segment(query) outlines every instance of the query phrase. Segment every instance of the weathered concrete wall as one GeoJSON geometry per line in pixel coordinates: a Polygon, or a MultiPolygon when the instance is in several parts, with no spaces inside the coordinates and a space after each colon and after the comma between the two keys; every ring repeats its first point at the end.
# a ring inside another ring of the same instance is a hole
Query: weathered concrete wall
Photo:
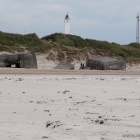
{"type": "Polygon", "coordinates": [[[56,69],[61,69],[70,70],[74,70],[74,65],[67,62],[67,61],[64,60],[62,61],[55,67],[53,68],[56,69]]]}
{"type": "Polygon", "coordinates": [[[23,52],[23,53],[7,54],[0,55],[0,67],[12,67],[10,66],[15,65],[16,68],[37,68],[37,63],[36,56],[35,52],[23,52]]]}
{"type": "Polygon", "coordinates": [[[95,58],[87,59],[86,63],[86,67],[90,67],[91,69],[106,70],[122,70],[126,69],[126,62],[122,59],[115,58],[105,57],[99,57],[95,58]]]}

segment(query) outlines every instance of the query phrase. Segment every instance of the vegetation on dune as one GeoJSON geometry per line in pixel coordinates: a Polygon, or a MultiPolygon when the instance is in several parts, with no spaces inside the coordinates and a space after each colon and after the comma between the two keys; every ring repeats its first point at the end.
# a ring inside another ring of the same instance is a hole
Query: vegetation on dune
{"type": "Polygon", "coordinates": [[[106,41],[101,41],[86,39],[89,43],[92,48],[96,50],[101,51],[101,50],[104,51],[108,52],[110,55],[124,58],[140,58],[140,45],[137,43],[132,43],[128,45],[121,45],[114,43],[110,43],[106,41]],[[136,45],[138,47],[133,47],[136,45]]]}
{"type": "Polygon", "coordinates": [[[0,51],[4,51],[13,52],[17,51],[19,52],[27,50],[33,50],[37,52],[41,52],[41,53],[45,52],[50,49],[54,48],[54,47],[58,49],[59,53],[59,59],[63,59],[64,58],[64,54],[59,50],[61,49],[62,51],[75,52],[83,52],[87,50],[93,50],[97,53],[95,54],[100,54],[100,52],[104,52],[104,53],[109,55],[110,56],[115,56],[124,58],[126,60],[140,60],[140,44],[138,43],[131,43],[127,45],[121,45],[114,42],[110,43],[106,41],[101,41],[90,39],[84,39],[78,36],[74,35],[66,35],[61,33],[57,33],[47,36],[46,36],[41,39],[40,40],[36,34],[19,35],[21,34],[12,34],[8,33],[0,32],[0,51]]]}
{"type": "MultiPolygon", "coordinates": [[[[90,39],[84,39],[78,36],[73,35],[57,34],[53,34],[52,37],[52,42],[54,42],[58,43],[61,47],[62,48],[67,51],[83,51],[90,48],[91,49],[95,50],[97,53],[98,54],[99,52],[103,52],[107,53],[111,56],[121,57],[125,59],[140,59],[140,44],[138,43],[133,43],[126,45],[122,45],[115,43],[114,42],[110,43],[106,41],[101,41],[90,39]]],[[[46,39],[47,41],[47,36],[46,39]]]]}
{"type": "Polygon", "coordinates": [[[7,51],[12,52],[16,51],[20,52],[26,50],[34,50],[38,52],[43,52],[48,48],[50,47],[49,43],[45,43],[41,40],[40,40],[36,34],[29,34],[25,35],[15,34],[0,32],[0,51],[7,51]]]}

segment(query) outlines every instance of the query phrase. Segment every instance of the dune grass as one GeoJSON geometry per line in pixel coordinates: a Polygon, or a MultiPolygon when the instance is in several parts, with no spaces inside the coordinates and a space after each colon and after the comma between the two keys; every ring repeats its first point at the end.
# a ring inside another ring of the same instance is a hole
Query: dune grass
{"type": "MultiPolygon", "coordinates": [[[[110,54],[111,56],[122,57],[122,58],[131,60],[132,59],[140,60],[140,44],[138,43],[132,43],[125,45],[121,45],[114,42],[111,43],[106,41],[102,41],[90,39],[84,39],[78,36],[72,35],[67,35],[60,33],[58,33],[51,35],[50,34],[52,42],[47,41],[47,39],[49,36],[44,37],[43,39],[39,39],[37,35],[35,34],[29,34],[25,35],[15,34],[0,32],[0,51],[4,51],[15,52],[15,51],[19,52],[27,50],[33,50],[37,52],[43,53],[55,47],[58,48],[60,48],[65,51],[74,52],[83,52],[87,50],[88,49],[92,49],[97,52],[97,55],[100,52],[104,52],[110,54]]],[[[59,55],[62,57],[62,54],[59,55]]]]}
{"type": "Polygon", "coordinates": [[[54,35],[53,41],[59,44],[64,50],[71,51],[83,51],[90,48],[90,49],[94,49],[97,52],[101,52],[99,51],[105,52],[113,56],[125,58],[123,59],[140,59],[140,44],[138,43],[131,43],[127,45],[121,45],[114,42],[110,43],[106,41],[102,41],[90,39],[84,39],[78,36],[72,35],[65,35],[60,33],[55,36],[54,35]]]}

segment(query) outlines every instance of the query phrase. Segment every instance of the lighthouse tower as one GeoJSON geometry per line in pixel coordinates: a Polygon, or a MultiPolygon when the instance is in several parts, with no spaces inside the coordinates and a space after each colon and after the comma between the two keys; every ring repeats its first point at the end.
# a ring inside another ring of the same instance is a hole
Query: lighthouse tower
{"type": "Polygon", "coordinates": [[[70,34],[70,19],[68,13],[65,17],[64,22],[64,34],[70,34]]]}

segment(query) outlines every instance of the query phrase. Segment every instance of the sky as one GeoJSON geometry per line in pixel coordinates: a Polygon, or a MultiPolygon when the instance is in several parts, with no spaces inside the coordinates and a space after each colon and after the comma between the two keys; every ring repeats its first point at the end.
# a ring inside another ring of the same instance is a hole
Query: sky
{"type": "Polygon", "coordinates": [[[140,0],[0,0],[0,31],[4,32],[21,34],[36,33],[39,38],[48,35],[55,33],[64,33],[64,19],[66,14],[68,13],[70,18],[70,22],[71,34],[74,35],[80,36],[83,38],[85,38],[113,42],[121,44],[128,44],[136,41],[136,17],[140,9],[140,0]]]}

